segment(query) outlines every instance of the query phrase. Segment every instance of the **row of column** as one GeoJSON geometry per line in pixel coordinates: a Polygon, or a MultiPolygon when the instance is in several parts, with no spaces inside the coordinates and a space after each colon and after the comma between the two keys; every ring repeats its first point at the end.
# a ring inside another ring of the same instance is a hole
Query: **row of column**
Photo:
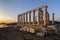
{"type": "MultiPolygon", "coordinates": [[[[24,22],[28,23],[28,13],[29,13],[29,23],[31,23],[31,11],[28,11],[30,12],[28,12],[24,14],[18,16],[18,22],[21,23],[26,23],[24,22]],[[26,21],[25,22],[25,20],[26,20],[26,21]]],[[[38,24],[41,24],[43,21],[43,11],[40,9],[38,9],[38,24]]],[[[37,10],[33,10],[32,13],[33,11],[33,23],[34,25],[36,21],[35,14],[36,16],[35,11],[37,10]]]]}
{"type": "MultiPolygon", "coordinates": [[[[38,22],[39,26],[42,22],[43,25],[43,17],[44,19],[44,26],[46,26],[49,21],[49,14],[47,12],[47,6],[44,7],[44,12],[40,9],[42,8],[38,8],[38,22]]],[[[27,25],[28,21],[28,13],[29,15],[29,25],[31,22],[31,12],[33,12],[33,24],[35,24],[36,20],[35,15],[35,11],[37,10],[32,10],[34,11],[30,11],[25,13],[18,16],[18,22],[21,23],[26,23],[27,25]],[[25,20],[26,20],[26,21],[25,22],[25,20]]]]}

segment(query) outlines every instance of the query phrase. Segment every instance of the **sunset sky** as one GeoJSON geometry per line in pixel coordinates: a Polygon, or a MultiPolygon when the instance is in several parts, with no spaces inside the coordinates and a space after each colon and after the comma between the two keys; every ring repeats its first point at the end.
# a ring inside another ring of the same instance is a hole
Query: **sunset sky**
{"type": "MultiPolygon", "coordinates": [[[[0,0],[0,23],[3,22],[16,22],[17,20],[17,15],[20,13],[24,12],[28,10],[30,10],[34,8],[38,7],[44,4],[46,4],[48,7],[48,11],[50,15],[52,15],[52,13],[55,13],[55,19],[56,21],[60,21],[60,0],[0,0]]],[[[51,16],[50,17],[51,20],[51,16]]]]}

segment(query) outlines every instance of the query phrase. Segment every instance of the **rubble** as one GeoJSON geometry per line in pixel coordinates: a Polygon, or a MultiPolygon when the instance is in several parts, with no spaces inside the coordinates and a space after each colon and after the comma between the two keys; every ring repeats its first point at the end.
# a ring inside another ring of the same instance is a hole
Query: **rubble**
{"type": "MultiPolygon", "coordinates": [[[[10,27],[12,28],[9,27],[5,28],[0,28],[0,40],[54,40],[56,39],[52,37],[54,37],[56,36],[50,37],[52,36],[48,36],[44,37],[38,36],[34,34],[27,32],[21,31],[18,29],[14,27],[10,27]],[[15,28],[15,29],[14,30],[14,28],[15,28]]],[[[59,39],[60,39],[60,38],[56,38],[59,39]]]]}

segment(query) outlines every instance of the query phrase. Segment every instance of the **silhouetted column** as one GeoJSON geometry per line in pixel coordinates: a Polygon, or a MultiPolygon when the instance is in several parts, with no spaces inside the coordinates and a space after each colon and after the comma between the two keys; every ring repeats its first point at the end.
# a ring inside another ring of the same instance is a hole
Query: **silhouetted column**
{"type": "Polygon", "coordinates": [[[22,15],[22,24],[24,24],[24,15],[22,15]]]}
{"type": "Polygon", "coordinates": [[[26,13],[26,25],[28,22],[28,13],[26,13]]]}
{"type": "Polygon", "coordinates": [[[41,19],[40,15],[41,13],[41,9],[38,9],[38,24],[41,24],[41,20],[39,19],[41,19]]]}
{"type": "Polygon", "coordinates": [[[19,16],[19,24],[21,21],[21,16],[19,16]]]}
{"type": "Polygon", "coordinates": [[[35,22],[35,10],[31,11],[33,12],[33,25],[35,22]]]}
{"type": "Polygon", "coordinates": [[[19,17],[20,19],[20,15],[18,15],[18,24],[20,22],[19,17]]]}
{"type": "Polygon", "coordinates": [[[44,13],[44,25],[46,28],[47,22],[47,6],[45,4],[44,13]]]}
{"type": "Polygon", "coordinates": [[[31,23],[31,10],[29,13],[29,23],[31,23]]]}
{"type": "Polygon", "coordinates": [[[22,23],[22,14],[21,16],[21,25],[22,23]]]}
{"type": "Polygon", "coordinates": [[[52,24],[54,24],[54,12],[52,15],[52,24]]]}

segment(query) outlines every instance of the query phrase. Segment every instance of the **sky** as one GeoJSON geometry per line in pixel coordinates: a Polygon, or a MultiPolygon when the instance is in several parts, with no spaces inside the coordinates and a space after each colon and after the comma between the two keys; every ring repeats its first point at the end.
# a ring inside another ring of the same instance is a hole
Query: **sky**
{"type": "Polygon", "coordinates": [[[50,20],[51,18],[52,13],[55,13],[55,19],[56,21],[60,21],[60,0],[0,0],[0,22],[17,22],[17,15],[21,13],[25,12],[34,8],[36,8],[42,5],[46,4],[48,7],[48,11],[50,15],[50,20]]]}

